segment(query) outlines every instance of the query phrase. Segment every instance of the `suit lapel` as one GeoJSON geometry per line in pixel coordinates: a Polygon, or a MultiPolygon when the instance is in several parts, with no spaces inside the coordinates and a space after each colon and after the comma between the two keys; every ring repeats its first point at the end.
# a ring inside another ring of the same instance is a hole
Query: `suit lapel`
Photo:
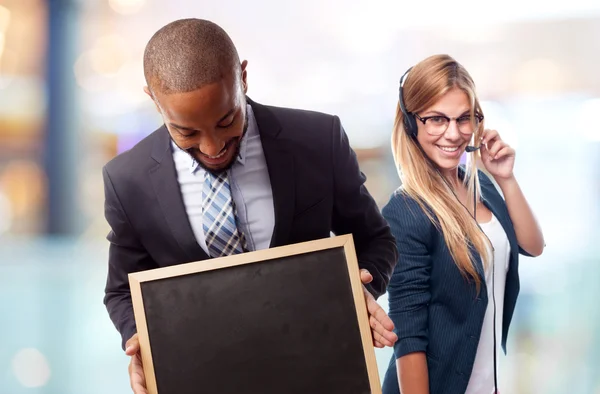
{"type": "Polygon", "coordinates": [[[295,202],[294,177],[294,164],[291,150],[286,141],[280,138],[281,126],[275,116],[269,108],[254,102],[248,98],[248,102],[252,107],[259,131],[262,145],[267,165],[273,195],[275,219],[275,224],[270,247],[282,246],[288,242],[293,218],[295,202]]]}
{"type": "MultiPolygon", "coordinates": [[[[485,286],[485,272],[482,259],[480,255],[472,244],[469,244],[469,249],[475,261],[475,267],[476,271],[479,275],[483,283],[483,286],[485,286]]],[[[458,173],[459,179],[463,180],[466,174],[464,166],[458,166],[458,173]]],[[[476,219],[473,220],[477,222],[476,219]]],[[[483,190],[483,185],[482,188],[483,190]]]]}
{"type": "Polygon", "coordinates": [[[207,259],[207,255],[197,242],[190,224],[184,205],[173,159],[170,146],[170,137],[164,125],[159,131],[159,135],[155,142],[152,153],[152,157],[158,164],[149,171],[149,175],[160,206],[163,214],[176,241],[190,261],[195,261],[207,259]]]}
{"type": "Polygon", "coordinates": [[[511,249],[511,256],[514,256],[514,253],[518,253],[518,245],[515,232],[509,217],[505,210],[501,209],[504,205],[502,198],[493,184],[482,184],[481,189],[482,189],[483,201],[484,205],[491,211],[500,223],[506,233],[511,249]]]}

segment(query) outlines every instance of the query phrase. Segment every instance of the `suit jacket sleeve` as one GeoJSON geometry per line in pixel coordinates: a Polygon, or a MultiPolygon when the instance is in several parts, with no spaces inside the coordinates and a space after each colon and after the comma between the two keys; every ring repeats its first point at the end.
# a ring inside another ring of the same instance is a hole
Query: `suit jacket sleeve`
{"type": "Polygon", "coordinates": [[[374,200],[364,185],[366,178],[360,170],[355,153],[351,148],[347,137],[341,125],[338,117],[334,117],[332,151],[334,178],[334,208],[332,221],[333,233],[338,234],[352,234],[354,241],[360,268],[366,269],[373,275],[373,281],[365,287],[377,298],[385,292],[397,259],[397,252],[394,239],[388,225],[382,216],[374,200]]]}
{"type": "Polygon", "coordinates": [[[432,263],[428,247],[431,239],[431,222],[415,201],[401,194],[397,193],[383,209],[383,214],[389,223],[397,244],[399,255],[398,263],[395,269],[388,289],[389,301],[389,316],[393,321],[398,339],[394,346],[394,353],[396,358],[415,352],[426,352],[428,344],[428,307],[431,297],[429,283],[432,263]]]}
{"type": "Polygon", "coordinates": [[[126,341],[136,332],[136,328],[133,311],[128,277],[128,273],[154,268],[156,265],[138,239],[124,211],[106,166],[103,171],[105,194],[105,217],[111,229],[107,237],[109,243],[109,259],[107,280],[105,291],[104,303],[108,311],[110,318],[122,337],[122,347],[125,348],[126,341]]]}

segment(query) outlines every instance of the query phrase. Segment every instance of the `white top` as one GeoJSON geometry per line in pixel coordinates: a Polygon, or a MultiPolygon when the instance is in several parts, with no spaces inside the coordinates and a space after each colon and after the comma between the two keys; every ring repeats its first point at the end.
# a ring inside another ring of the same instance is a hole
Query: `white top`
{"type": "Polygon", "coordinates": [[[493,336],[494,304],[492,292],[495,291],[496,317],[496,345],[499,350],[502,333],[503,312],[505,287],[511,249],[507,236],[501,224],[493,214],[491,221],[486,223],[480,223],[481,228],[490,240],[493,246],[493,258],[485,271],[488,296],[488,302],[472,373],[465,394],[494,394],[494,341],[493,336]],[[494,269],[494,275],[492,275],[492,265],[494,269]]]}
{"type": "MultiPolygon", "coordinates": [[[[238,229],[243,232],[246,238],[248,249],[251,251],[269,248],[274,228],[274,206],[271,185],[258,127],[251,106],[247,104],[248,128],[246,134],[241,142],[239,156],[228,172],[231,189],[232,199],[236,206],[238,229]]],[[[188,153],[180,149],[172,142],[173,157],[177,173],[177,177],[188,218],[198,244],[208,253],[203,227],[202,212],[202,193],[205,171],[188,153]]]]}

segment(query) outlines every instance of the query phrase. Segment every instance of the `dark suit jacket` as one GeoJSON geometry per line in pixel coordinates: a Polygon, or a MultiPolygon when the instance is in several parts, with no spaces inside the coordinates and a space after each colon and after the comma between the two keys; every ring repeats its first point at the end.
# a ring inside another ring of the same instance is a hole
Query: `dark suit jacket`
{"type": "MultiPolygon", "coordinates": [[[[329,237],[331,232],[340,235],[352,232],[360,266],[370,271],[375,280],[366,288],[376,297],[384,293],[397,259],[397,250],[388,225],[381,215],[374,201],[364,186],[365,178],[359,169],[356,157],[337,117],[313,112],[264,106],[250,101],[258,125],[273,192],[275,223],[271,247],[279,246],[329,237]]],[[[105,188],[105,216],[111,228],[107,238],[110,242],[108,274],[104,301],[111,319],[122,336],[123,344],[136,332],[127,273],[206,259],[207,255],[196,241],[184,207],[172,156],[168,131],[164,125],[130,150],[114,158],[103,169],[105,188]]]]}
{"type": "MultiPolygon", "coordinates": [[[[389,286],[389,315],[395,325],[395,331],[399,338],[394,347],[394,353],[385,377],[383,387],[384,394],[399,394],[399,389],[395,363],[396,359],[413,352],[425,352],[428,363],[430,394],[463,394],[466,390],[473,366],[488,300],[481,258],[475,253],[477,270],[483,283],[478,295],[473,281],[467,281],[459,272],[446,245],[443,235],[431,222],[417,203],[400,190],[394,194],[383,210],[383,215],[388,221],[396,239],[400,257],[389,286]]],[[[518,262],[520,253],[527,255],[518,245],[516,235],[505,202],[489,178],[480,171],[479,177],[484,205],[497,217],[507,235],[511,250],[506,282],[504,302],[503,321],[501,344],[505,352],[507,336],[519,290],[518,262]]]]}

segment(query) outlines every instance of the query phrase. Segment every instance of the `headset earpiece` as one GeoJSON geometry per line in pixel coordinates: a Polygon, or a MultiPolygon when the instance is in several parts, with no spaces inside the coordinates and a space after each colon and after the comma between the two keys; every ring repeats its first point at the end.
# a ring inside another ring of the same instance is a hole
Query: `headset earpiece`
{"type": "Polygon", "coordinates": [[[411,71],[412,67],[404,73],[400,80],[399,93],[399,102],[400,108],[403,114],[404,122],[404,127],[406,131],[411,137],[415,138],[417,137],[418,129],[416,121],[414,114],[407,111],[404,101],[403,94],[403,85],[407,75],[411,71]]]}
{"type": "Polygon", "coordinates": [[[414,138],[416,138],[417,137],[418,129],[415,116],[411,113],[405,113],[404,116],[404,125],[405,129],[410,136],[414,138]]]}

